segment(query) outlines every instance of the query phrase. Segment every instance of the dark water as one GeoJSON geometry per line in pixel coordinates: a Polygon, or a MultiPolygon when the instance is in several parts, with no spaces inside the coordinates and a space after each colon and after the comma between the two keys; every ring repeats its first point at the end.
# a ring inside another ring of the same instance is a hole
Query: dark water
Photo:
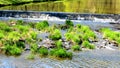
{"type": "Polygon", "coordinates": [[[30,11],[28,10],[33,11],[48,11],[63,12],[70,12],[85,13],[100,13],[104,14],[108,13],[106,14],[110,13],[115,14],[120,14],[120,7],[119,9],[120,4],[120,0],[80,0],[78,1],[71,1],[67,2],[69,1],[59,2],[52,2],[36,3],[32,3],[23,5],[9,6],[1,7],[0,10],[17,10],[30,11]]]}

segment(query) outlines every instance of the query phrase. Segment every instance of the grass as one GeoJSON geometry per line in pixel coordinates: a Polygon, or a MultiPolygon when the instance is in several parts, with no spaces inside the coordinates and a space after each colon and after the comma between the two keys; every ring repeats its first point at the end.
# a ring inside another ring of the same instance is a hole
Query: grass
{"type": "Polygon", "coordinates": [[[53,49],[50,51],[50,55],[57,58],[65,58],[72,59],[72,53],[70,52],[68,52],[64,49],[60,48],[58,49],[53,49]]]}
{"type": "Polygon", "coordinates": [[[73,51],[81,51],[81,47],[78,45],[73,45],[72,48],[73,51]]]}
{"type": "Polygon", "coordinates": [[[53,40],[58,40],[62,38],[61,33],[62,32],[58,29],[54,29],[56,30],[50,32],[49,38],[53,40]]]}
{"type": "Polygon", "coordinates": [[[36,29],[41,30],[42,30],[49,26],[49,23],[46,21],[41,21],[43,22],[39,22],[35,25],[36,29]]]}
{"type": "Polygon", "coordinates": [[[117,44],[119,47],[120,45],[120,32],[114,31],[108,28],[104,28],[99,31],[103,34],[103,36],[104,39],[108,39],[111,43],[113,42],[117,44]]]}
{"type": "Polygon", "coordinates": [[[82,43],[82,47],[85,48],[91,49],[95,49],[95,45],[92,44],[87,41],[85,41],[82,43]]]}
{"type": "Polygon", "coordinates": [[[42,48],[39,48],[38,53],[41,54],[39,55],[43,57],[48,55],[48,49],[44,47],[40,47],[42,48]]]}
{"type": "MultiPolygon", "coordinates": [[[[7,22],[0,22],[0,47],[3,52],[8,55],[18,55],[22,54],[26,47],[26,43],[28,45],[30,45],[30,49],[31,53],[28,57],[28,59],[34,59],[36,54],[40,55],[41,57],[50,56],[57,58],[68,59],[72,59],[73,54],[72,53],[72,52],[67,51],[66,47],[64,46],[65,44],[65,42],[70,42],[70,45],[74,45],[69,49],[68,50],[72,49],[74,51],[79,51],[83,50],[81,49],[82,47],[92,49],[96,48],[95,47],[95,46],[91,44],[89,40],[92,39],[92,40],[96,39],[96,36],[94,32],[87,26],[82,25],[78,24],[75,27],[73,23],[73,22],[69,20],[65,21],[65,24],[63,25],[56,25],[58,24],[50,25],[49,27],[49,23],[46,21],[39,22],[34,24],[35,23],[29,23],[31,24],[26,23],[21,20],[17,20],[19,21],[9,21],[9,23],[7,22]],[[45,40],[37,37],[39,37],[38,33],[39,35],[42,31],[43,32],[49,33],[48,38],[49,39],[54,43],[50,44],[56,47],[51,48],[39,47],[39,42],[40,44],[42,40],[45,40]],[[62,28],[58,26],[63,26],[67,27],[65,30],[66,32],[62,38],[62,35],[61,30],[63,30],[65,29],[60,29],[62,28]],[[68,41],[63,42],[63,38],[64,36],[66,41],[67,40],[68,41]],[[15,22],[15,24],[14,25],[10,22],[15,22]]],[[[119,36],[120,36],[120,33],[119,35],[116,31],[116,35],[119,36]]],[[[119,39],[118,40],[119,42],[119,39]]]]}

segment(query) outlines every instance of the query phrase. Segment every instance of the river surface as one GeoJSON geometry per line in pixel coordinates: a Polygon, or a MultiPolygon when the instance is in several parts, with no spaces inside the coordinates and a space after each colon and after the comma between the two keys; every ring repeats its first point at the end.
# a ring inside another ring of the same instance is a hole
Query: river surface
{"type": "MultiPolygon", "coordinates": [[[[72,60],[58,60],[47,57],[43,58],[41,58],[38,56],[36,56],[34,60],[29,60],[25,58],[29,55],[29,51],[27,51],[23,52],[21,56],[17,57],[12,56],[8,56],[1,54],[0,55],[0,68],[119,68],[120,66],[120,50],[116,49],[113,50],[105,48],[106,49],[102,48],[104,49],[87,50],[89,51],[84,50],[79,52],[73,52],[73,56],[72,60]]],[[[96,22],[91,21],[87,20],[71,20],[75,23],[73,24],[81,24],[90,26],[91,28],[95,30],[103,27],[115,28],[114,26],[108,23],[96,22]]],[[[65,20],[56,20],[58,21],[49,20],[50,25],[55,24],[64,24],[65,20]]],[[[104,41],[101,36],[97,34],[98,37],[100,37],[99,40],[100,38],[99,43],[98,42],[96,46],[102,45],[102,42],[104,42],[104,41]],[[102,40],[101,42],[100,39],[101,40],[102,40]]],[[[27,21],[31,21],[36,22],[41,20],[37,20],[31,19],[33,20],[27,19],[25,20],[27,21]]],[[[3,20],[9,20],[9,18],[3,18],[3,20]]],[[[46,34],[42,35],[42,36],[46,36],[48,34],[44,35],[46,34]]],[[[62,33],[64,34],[63,30],[62,33]]],[[[22,18],[23,20],[25,19],[23,18],[22,18]]],[[[120,27],[119,25],[118,27],[120,27]]]]}
{"type": "Polygon", "coordinates": [[[28,60],[26,59],[26,55],[30,54],[28,53],[30,52],[24,52],[21,56],[17,57],[10,56],[8,57],[4,55],[0,55],[0,68],[119,68],[120,66],[120,51],[115,50],[115,51],[104,49],[100,49],[96,50],[86,51],[81,52],[77,52],[72,55],[74,55],[72,60],[57,60],[49,58],[41,58],[37,57],[33,60],[28,60]]]}

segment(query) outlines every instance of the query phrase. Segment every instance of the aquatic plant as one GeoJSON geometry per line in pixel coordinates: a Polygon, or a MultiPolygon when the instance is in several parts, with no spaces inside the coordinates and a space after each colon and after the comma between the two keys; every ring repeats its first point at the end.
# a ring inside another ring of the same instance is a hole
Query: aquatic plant
{"type": "Polygon", "coordinates": [[[19,40],[21,36],[17,31],[12,31],[11,33],[10,31],[7,37],[8,41],[9,40],[15,41],[14,42],[19,40]]]}
{"type": "Polygon", "coordinates": [[[69,27],[73,27],[74,25],[72,21],[68,20],[67,21],[66,19],[65,24],[69,29],[69,27]]]}
{"type": "Polygon", "coordinates": [[[4,39],[4,35],[1,31],[0,33],[0,41],[3,37],[4,39]]]}
{"type": "Polygon", "coordinates": [[[49,26],[49,23],[46,21],[41,21],[43,22],[39,22],[35,25],[36,29],[41,30],[49,26]]]}
{"type": "Polygon", "coordinates": [[[50,55],[57,58],[67,58],[71,59],[72,57],[72,53],[70,52],[68,52],[64,49],[61,48],[57,49],[53,49],[50,51],[50,55]]]}
{"type": "Polygon", "coordinates": [[[62,38],[61,33],[59,29],[56,29],[50,33],[49,38],[53,40],[58,40],[62,38]]]}
{"type": "Polygon", "coordinates": [[[7,44],[8,45],[5,45],[3,50],[5,51],[5,54],[10,55],[15,55],[16,56],[21,54],[22,52],[22,50],[16,46],[16,44],[11,45],[7,44]]]}
{"type": "Polygon", "coordinates": [[[38,45],[35,43],[31,44],[31,45],[30,49],[32,53],[37,53],[38,51],[38,45]]]}
{"type": "Polygon", "coordinates": [[[95,49],[95,46],[87,41],[83,41],[82,46],[82,47],[90,49],[95,49]]]}
{"type": "Polygon", "coordinates": [[[73,45],[72,48],[73,51],[81,51],[81,49],[79,45],[73,45]]]}
{"type": "Polygon", "coordinates": [[[59,40],[55,42],[56,47],[58,48],[62,48],[62,40],[59,40]]]}
{"type": "Polygon", "coordinates": [[[17,28],[20,33],[25,33],[23,32],[27,33],[30,29],[30,27],[29,26],[17,25],[14,27],[17,28]]]}
{"type": "Polygon", "coordinates": [[[18,25],[24,25],[24,21],[22,20],[17,20],[16,23],[18,25]]]}
{"type": "Polygon", "coordinates": [[[40,47],[42,48],[39,48],[38,52],[40,55],[41,56],[47,56],[48,54],[48,49],[44,47],[40,47]]]}
{"type": "Polygon", "coordinates": [[[33,40],[37,40],[37,32],[33,31],[30,33],[30,35],[33,40]]]}
{"type": "Polygon", "coordinates": [[[31,60],[35,59],[35,55],[31,53],[32,54],[29,54],[26,58],[31,60]]]}

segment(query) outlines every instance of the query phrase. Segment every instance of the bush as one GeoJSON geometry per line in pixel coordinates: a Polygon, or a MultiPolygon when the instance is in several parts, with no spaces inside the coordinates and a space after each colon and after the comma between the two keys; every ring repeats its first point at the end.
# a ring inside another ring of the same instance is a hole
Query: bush
{"type": "Polygon", "coordinates": [[[73,45],[72,48],[73,51],[80,51],[81,49],[79,45],[73,45]]]}
{"type": "Polygon", "coordinates": [[[47,56],[48,54],[48,49],[44,47],[41,47],[39,50],[40,57],[41,56],[47,56]]]}
{"type": "Polygon", "coordinates": [[[55,29],[54,32],[52,32],[50,33],[49,38],[51,38],[53,40],[57,40],[61,39],[62,35],[61,37],[61,33],[59,29],[55,29]]]}
{"type": "Polygon", "coordinates": [[[87,41],[85,41],[82,43],[82,47],[90,49],[95,49],[95,46],[87,41]]]}
{"type": "Polygon", "coordinates": [[[36,29],[40,30],[44,29],[49,26],[49,23],[46,21],[42,21],[44,22],[40,22],[35,25],[36,29]]]}
{"type": "Polygon", "coordinates": [[[70,52],[68,52],[64,49],[61,48],[57,49],[53,49],[50,51],[50,55],[57,58],[67,58],[71,59],[72,57],[72,53],[70,52]]]}

